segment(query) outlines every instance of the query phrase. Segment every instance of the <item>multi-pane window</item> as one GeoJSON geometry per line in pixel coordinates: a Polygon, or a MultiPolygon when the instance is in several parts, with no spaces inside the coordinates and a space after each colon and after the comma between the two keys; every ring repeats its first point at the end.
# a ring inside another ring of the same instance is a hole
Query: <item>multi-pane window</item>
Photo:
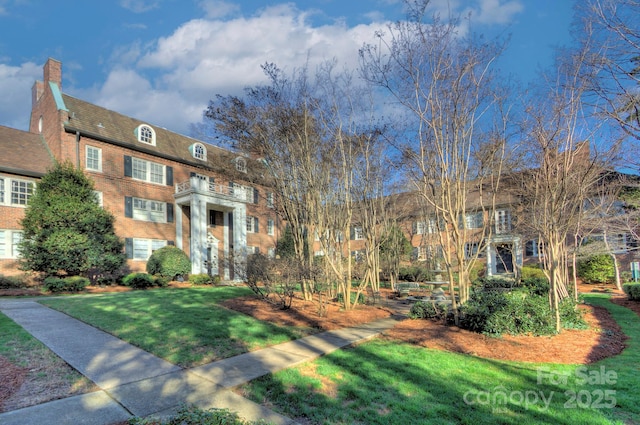
{"type": "Polygon", "coordinates": [[[86,169],[94,171],[102,171],[101,164],[101,149],[91,146],[86,146],[86,169]]]}
{"type": "Polygon", "coordinates": [[[480,246],[480,242],[469,242],[465,244],[465,257],[466,259],[470,259],[478,257],[484,257],[484,253],[483,251],[479,251],[480,246]]]}
{"type": "Polygon", "coordinates": [[[273,247],[269,247],[267,253],[268,257],[271,258],[275,258],[276,253],[276,249],[273,247]]]}
{"type": "Polygon", "coordinates": [[[19,243],[21,242],[23,233],[22,231],[10,230],[0,230],[0,258],[19,258],[19,243]]]}
{"type": "Polygon", "coordinates": [[[541,257],[542,255],[542,247],[538,240],[534,239],[535,240],[530,240],[525,243],[525,256],[530,257],[541,257]]]}
{"type": "Polygon", "coordinates": [[[274,234],[274,221],[273,219],[269,219],[267,222],[267,233],[268,235],[273,236],[274,234]]]}
{"type": "Polygon", "coordinates": [[[150,168],[150,181],[154,183],[163,184],[164,184],[164,173],[165,167],[162,165],[150,162],[149,164],[150,168]]]}
{"type": "Polygon", "coordinates": [[[266,195],[266,204],[268,208],[274,208],[274,193],[272,192],[268,192],[266,195]]]}
{"type": "Polygon", "coordinates": [[[33,182],[27,181],[4,178],[0,178],[0,204],[11,205],[26,205],[33,194],[34,188],[35,187],[33,182]]]}
{"type": "Polygon", "coordinates": [[[193,145],[192,146],[192,154],[194,158],[201,160],[206,160],[206,149],[202,144],[198,143],[197,143],[193,145]]]}
{"type": "Polygon", "coordinates": [[[466,213],[465,216],[465,227],[468,229],[477,229],[482,228],[483,224],[483,217],[482,212],[475,212],[471,213],[466,213]]]}
{"type": "Polygon", "coordinates": [[[28,201],[33,194],[34,185],[32,182],[16,180],[11,180],[11,205],[27,205],[28,201]]]}
{"type": "Polygon", "coordinates": [[[499,210],[495,211],[495,234],[502,234],[507,233],[511,231],[511,215],[509,210],[503,210],[499,210]]]}
{"type": "Polygon", "coordinates": [[[362,240],[364,239],[364,235],[362,227],[354,227],[353,230],[353,240],[362,240]]]}
{"type": "Polygon", "coordinates": [[[247,164],[245,159],[243,158],[236,158],[235,162],[236,170],[241,172],[246,173],[247,171],[247,164]]]}
{"type": "Polygon", "coordinates": [[[246,218],[246,229],[247,233],[258,233],[259,229],[258,224],[258,217],[248,216],[246,218]]]}
{"type": "Polygon", "coordinates": [[[165,183],[165,172],[166,166],[137,158],[132,158],[132,178],[154,183],[163,184],[165,183]]]}
{"type": "Polygon", "coordinates": [[[156,222],[166,222],[166,211],[164,202],[160,202],[138,198],[133,198],[133,219],[156,222]]]}
{"type": "Polygon", "coordinates": [[[437,224],[435,218],[431,217],[426,221],[419,221],[415,223],[415,233],[419,235],[424,234],[433,234],[437,233],[438,229],[437,224]]]}
{"type": "Polygon", "coordinates": [[[145,125],[141,125],[138,129],[138,140],[141,142],[151,144],[155,144],[155,140],[154,133],[153,129],[150,127],[145,125]]]}
{"type": "Polygon", "coordinates": [[[144,239],[134,238],[132,243],[133,247],[133,259],[140,260],[147,260],[155,250],[159,249],[167,245],[167,240],[149,239],[144,239]]]}

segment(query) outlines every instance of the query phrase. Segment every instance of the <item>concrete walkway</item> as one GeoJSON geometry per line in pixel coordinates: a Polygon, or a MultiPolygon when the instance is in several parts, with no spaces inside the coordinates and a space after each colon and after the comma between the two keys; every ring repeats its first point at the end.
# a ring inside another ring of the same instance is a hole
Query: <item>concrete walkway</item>
{"type": "Polygon", "coordinates": [[[249,420],[263,419],[274,424],[293,424],[292,420],[233,393],[230,388],[257,378],[310,360],[338,349],[373,337],[396,324],[398,319],[392,317],[351,328],[325,332],[190,369],[183,369],[150,354],[98,329],[42,305],[31,299],[0,300],[0,311],[16,322],[73,367],[99,386],[101,390],[0,414],[0,424],[9,425],[74,424],[108,425],[128,420],[131,416],[164,418],[174,414],[181,404],[194,404],[202,409],[226,408],[249,420]]]}

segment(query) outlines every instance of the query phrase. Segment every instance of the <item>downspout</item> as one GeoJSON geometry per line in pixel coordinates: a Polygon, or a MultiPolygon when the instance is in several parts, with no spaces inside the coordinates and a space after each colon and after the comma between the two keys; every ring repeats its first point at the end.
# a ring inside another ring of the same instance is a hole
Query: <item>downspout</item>
{"type": "Polygon", "coordinates": [[[76,130],[76,165],[79,170],[80,168],[80,132],[76,130]]]}

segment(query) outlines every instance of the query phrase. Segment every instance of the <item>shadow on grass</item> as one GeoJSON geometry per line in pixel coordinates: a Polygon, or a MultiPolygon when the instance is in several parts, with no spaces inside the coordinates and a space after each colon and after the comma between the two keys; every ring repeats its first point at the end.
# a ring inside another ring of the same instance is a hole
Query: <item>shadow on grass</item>
{"type": "Polygon", "coordinates": [[[628,336],[627,347],[621,355],[588,365],[539,364],[506,362],[422,348],[390,341],[376,340],[334,353],[303,365],[260,378],[240,389],[254,401],[273,406],[281,413],[308,424],[332,423],[403,424],[409,423],[454,424],[577,424],[640,423],[637,395],[640,391],[640,349],[637,338],[640,334],[640,319],[630,310],[610,303],[607,296],[595,295],[587,298],[587,302],[608,309],[628,336]]]}

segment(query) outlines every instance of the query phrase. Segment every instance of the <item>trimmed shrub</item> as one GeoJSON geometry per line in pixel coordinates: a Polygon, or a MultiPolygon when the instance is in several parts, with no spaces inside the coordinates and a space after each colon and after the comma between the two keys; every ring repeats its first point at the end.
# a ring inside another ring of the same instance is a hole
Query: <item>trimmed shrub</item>
{"type": "Polygon", "coordinates": [[[146,273],[131,273],[124,277],[122,281],[123,285],[136,289],[142,289],[152,287],[155,285],[155,279],[150,275],[146,273]]]}
{"type": "Polygon", "coordinates": [[[195,406],[181,406],[175,415],[171,417],[163,419],[133,417],[127,422],[131,425],[172,425],[176,424],[187,425],[248,425],[267,424],[263,420],[257,421],[246,421],[239,417],[237,413],[232,412],[227,409],[213,408],[206,410],[201,409],[195,406]]]}
{"type": "MultiPolygon", "coordinates": [[[[471,331],[497,336],[504,334],[522,334],[547,335],[555,333],[555,321],[549,305],[548,296],[548,284],[545,279],[532,278],[524,279],[522,287],[508,288],[485,287],[480,281],[473,290],[467,303],[460,307],[460,326],[471,331]]],[[[585,324],[580,311],[571,299],[565,299],[560,306],[561,325],[566,328],[583,328],[585,324]]]]}
{"type": "Polygon", "coordinates": [[[26,284],[22,278],[15,276],[4,276],[0,275],[0,289],[16,289],[25,288],[26,284]]]}
{"type": "Polygon", "coordinates": [[[412,319],[423,319],[442,320],[446,318],[449,309],[447,305],[441,303],[437,303],[433,301],[418,301],[412,305],[408,316],[412,319]]]}
{"type": "Polygon", "coordinates": [[[205,273],[201,273],[199,274],[195,274],[189,275],[188,281],[192,284],[197,285],[202,285],[213,284],[213,277],[205,273]]]}
{"type": "Polygon", "coordinates": [[[640,283],[627,283],[623,285],[623,289],[629,300],[638,301],[640,301],[640,283]]]}
{"type": "Polygon", "coordinates": [[[154,251],[147,262],[146,269],[147,273],[154,275],[158,275],[169,278],[172,280],[179,276],[183,276],[189,274],[191,270],[191,263],[186,253],[177,247],[169,245],[154,251]]]}
{"type": "Polygon", "coordinates": [[[599,255],[594,255],[578,262],[577,265],[577,274],[585,284],[590,284],[613,283],[615,276],[615,269],[613,259],[608,255],[603,254],[599,255]]]}
{"type": "Polygon", "coordinates": [[[85,289],[89,284],[89,279],[85,277],[77,276],[73,276],[64,278],[54,277],[56,276],[52,276],[45,278],[43,285],[44,289],[51,292],[79,292],[85,289]]]}
{"type": "Polygon", "coordinates": [[[167,287],[169,283],[171,280],[170,278],[162,276],[154,276],[154,283],[156,286],[163,287],[167,287]]]}

